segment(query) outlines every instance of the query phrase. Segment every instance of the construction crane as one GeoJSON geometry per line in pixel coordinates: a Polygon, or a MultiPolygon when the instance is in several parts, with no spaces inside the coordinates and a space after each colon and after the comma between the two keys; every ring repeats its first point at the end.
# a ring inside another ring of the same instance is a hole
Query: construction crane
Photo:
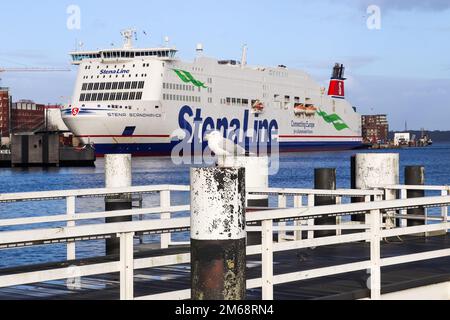
{"type": "MultiPolygon", "coordinates": [[[[0,67],[0,75],[3,73],[8,72],[33,72],[67,72],[71,71],[70,69],[56,68],[4,68],[0,67]]],[[[0,81],[1,81],[1,77],[0,76],[0,81]]]]}

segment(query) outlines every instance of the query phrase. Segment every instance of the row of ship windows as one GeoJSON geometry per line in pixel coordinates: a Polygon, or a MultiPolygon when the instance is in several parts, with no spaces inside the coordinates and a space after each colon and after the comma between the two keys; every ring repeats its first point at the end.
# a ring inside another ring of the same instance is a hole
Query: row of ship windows
{"type": "Polygon", "coordinates": [[[113,93],[115,92],[111,93],[105,93],[81,94],[80,96],[80,100],[81,102],[86,101],[109,101],[130,100],[142,100],[142,97],[143,93],[141,92],[127,92],[121,93],[123,92],[113,93]]]}
{"type": "MultiPolygon", "coordinates": [[[[85,70],[90,70],[92,66],[91,65],[87,65],[86,67],[85,65],[85,70]]],[[[146,67],[150,67],[150,64],[148,63],[144,63],[143,65],[144,69],[146,67]]],[[[105,68],[108,69],[109,69],[109,65],[106,65],[105,68]]],[[[117,69],[118,66],[116,65],[115,64],[114,69],[117,69]]],[[[131,66],[134,68],[137,66],[134,64],[131,66]]],[[[126,65],[123,65],[123,68],[126,68],[126,65]]],[[[100,69],[100,66],[97,66],[97,69],[100,69]]]]}
{"type": "MultiPolygon", "coordinates": [[[[191,85],[179,84],[167,83],[163,83],[163,89],[176,90],[191,91],[195,91],[195,87],[191,85]]],[[[200,89],[199,90],[200,92],[200,89]]]]}
{"type": "Polygon", "coordinates": [[[226,105],[244,106],[248,106],[249,104],[249,99],[241,98],[225,98],[220,100],[220,103],[226,105]]]}
{"type": "Polygon", "coordinates": [[[139,82],[135,81],[131,82],[132,81],[128,82],[113,82],[91,83],[83,83],[81,91],[85,91],[110,90],[121,90],[126,89],[124,90],[135,89],[143,89],[145,84],[144,80],[139,82]]]}
{"type": "MultiPolygon", "coordinates": [[[[84,76],[83,79],[94,79],[94,76],[88,77],[90,76],[84,76]]],[[[147,77],[147,74],[141,74],[142,79],[147,77]]],[[[116,73],[115,78],[119,78],[119,75],[117,74],[116,73]]],[[[107,78],[107,76],[105,75],[103,75],[103,79],[107,78]]],[[[122,74],[122,78],[125,78],[125,74],[122,74]]],[[[139,76],[139,74],[136,74],[135,77],[138,78],[139,76]]],[[[109,78],[113,78],[113,76],[111,75],[109,75],[109,78]]],[[[129,74],[129,78],[133,77],[131,76],[133,75],[129,74]]],[[[98,74],[97,79],[100,79],[100,75],[99,76],[98,74]]]]}
{"type": "Polygon", "coordinates": [[[170,94],[163,94],[163,100],[178,101],[189,102],[193,102],[200,103],[201,101],[201,97],[195,96],[178,95],[170,94]]]}

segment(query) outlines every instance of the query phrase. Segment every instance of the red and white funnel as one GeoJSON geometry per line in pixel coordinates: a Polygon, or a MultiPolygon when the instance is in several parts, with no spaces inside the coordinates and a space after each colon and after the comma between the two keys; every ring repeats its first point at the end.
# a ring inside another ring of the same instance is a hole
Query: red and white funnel
{"type": "Polygon", "coordinates": [[[337,98],[345,98],[345,82],[346,78],[344,78],[344,76],[345,68],[343,64],[336,63],[333,69],[333,73],[331,78],[330,83],[328,94],[330,96],[337,98]]]}

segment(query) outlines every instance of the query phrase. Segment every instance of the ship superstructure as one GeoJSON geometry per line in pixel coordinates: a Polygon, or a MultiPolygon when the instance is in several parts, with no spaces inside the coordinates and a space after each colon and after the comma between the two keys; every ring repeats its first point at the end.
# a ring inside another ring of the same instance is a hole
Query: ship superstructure
{"type": "Polygon", "coordinates": [[[79,70],[71,103],[62,110],[63,119],[69,128],[86,144],[93,144],[99,156],[110,153],[130,153],[141,156],[169,155],[179,140],[174,133],[181,128],[192,136],[201,139],[211,130],[218,130],[229,136],[231,131],[239,132],[240,139],[249,140],[262,131],[276,132],[281,152],[297,151],[351,149],[361,146],[361,117],[345,98],[344,83],[344,66],[336,64],[328,92],[303,71],[293,70],[281,65],[277,67],[253,67],[246,64],[246,48],[244,48],[242,61],[213,59],[203,56],[202,46],[197,47],[197,58],[192,62],[185,62],[177,59],[177,48],[166,47],[143,49],[132,48],[133,30],[124,31],[125,44],[123,48],[71,53],[73,64],[78,65],[79,70]]]}

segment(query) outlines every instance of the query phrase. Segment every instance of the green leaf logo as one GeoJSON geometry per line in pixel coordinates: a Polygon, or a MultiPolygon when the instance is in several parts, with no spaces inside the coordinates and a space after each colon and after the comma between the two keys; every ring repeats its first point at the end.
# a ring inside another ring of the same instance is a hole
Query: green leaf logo
{"type": "Polygon", "coordinates": [[[192,74],[184,70],[174,69],[173,70],[181,80],[185,83],[191,83],[195,86],[199,88],[207,88],[204,83],[194,78],[192,74]]]}
{"type": "Polygon", "coordinates": [[[350,129],[349,127],[342,119],[339,115],[335,114],[328,115],[327,113],[321,110],[317,111],[317,114],[324,119],[324,121],[328,123],[333,125],[337,131],[341,131],[345,129],[350,129]]]}

